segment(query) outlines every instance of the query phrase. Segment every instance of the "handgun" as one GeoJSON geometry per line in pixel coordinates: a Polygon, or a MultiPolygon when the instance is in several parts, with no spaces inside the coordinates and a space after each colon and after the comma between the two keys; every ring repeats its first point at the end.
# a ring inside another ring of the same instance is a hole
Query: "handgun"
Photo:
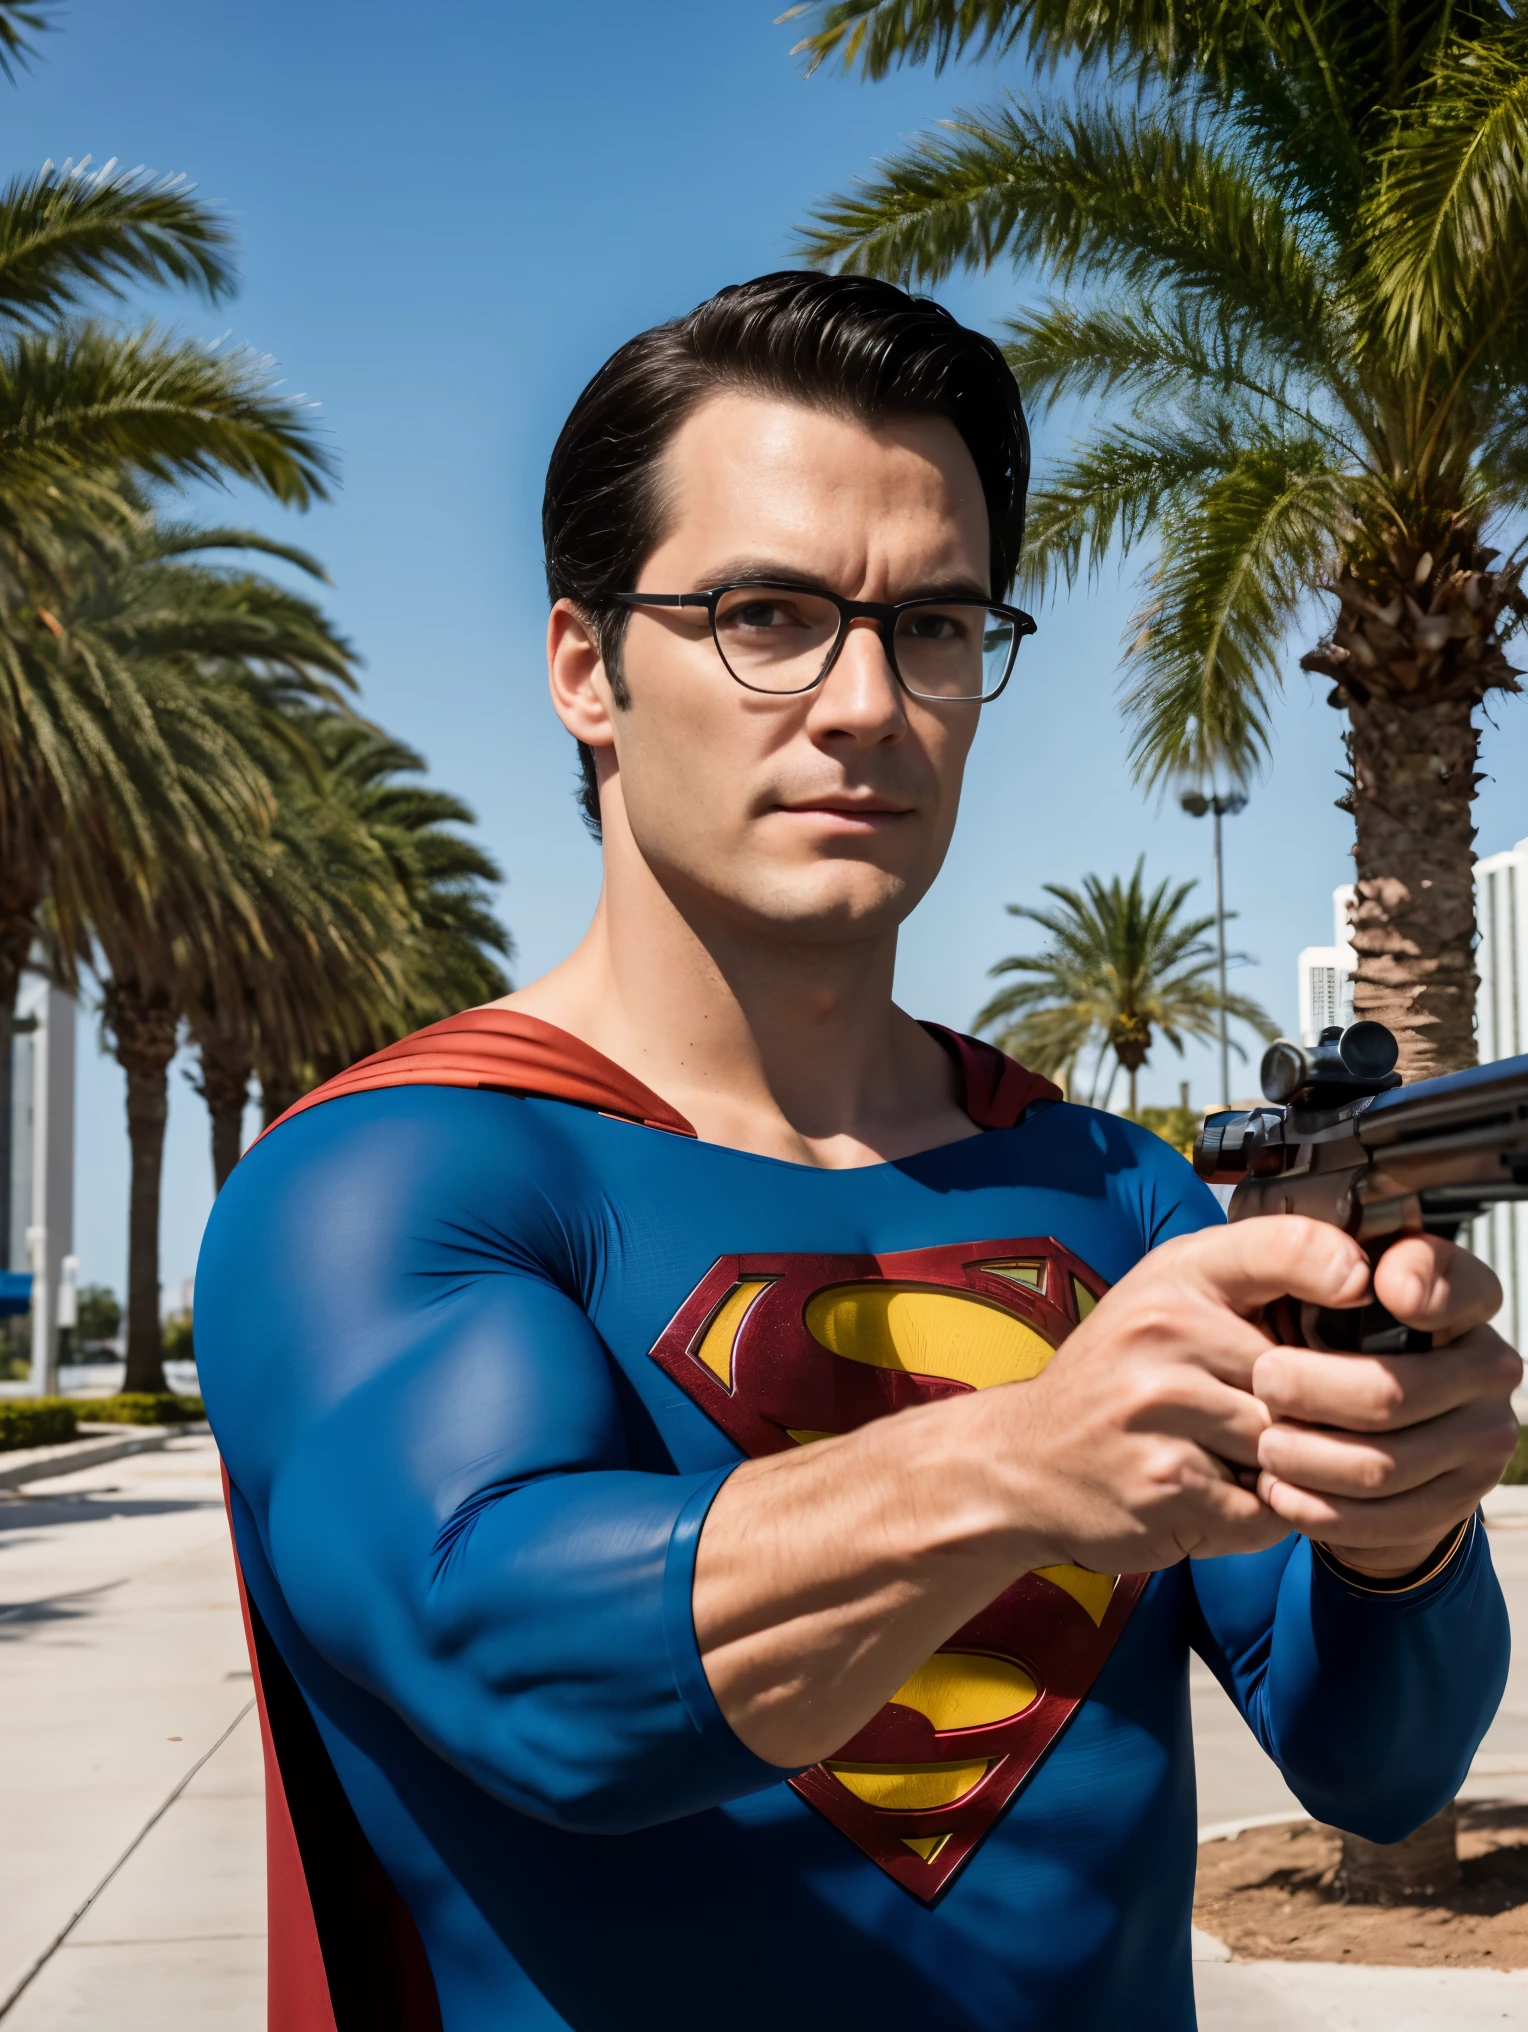
{"type": "MultiPolygon", "coordinates": [[[[1337,1225],[1366,1247],[1372,1265],[1390,1242],[1407,1233],[1434,1233],[1454,1241],[1460,1227],[1496,1202],[1528,1199],[1528,1056],[1515,1057],[1405,1086],[1395,1068],[1399,1053],[1395,1036],[1380,1022],[1362,1021],[1324,1028],[1312,1049],[1281,1038],[1269,1046],[1261,1061],[1260,1084],[1269,1106],[1208,1114],[1195,1142],[1193,1165],[1207,1183],[1235,1186],[1227,1209],[1229,1221],[1267,1214],[1300,1214],[1337,1225]]],[[[1431,1348],[1431,1335],[1400,1323],[1375,1301],[1344,1311],[1283,1299],[1264,1315],[1282,1343],[1340,1352],[1409,1353],[1431,1348]]]]}

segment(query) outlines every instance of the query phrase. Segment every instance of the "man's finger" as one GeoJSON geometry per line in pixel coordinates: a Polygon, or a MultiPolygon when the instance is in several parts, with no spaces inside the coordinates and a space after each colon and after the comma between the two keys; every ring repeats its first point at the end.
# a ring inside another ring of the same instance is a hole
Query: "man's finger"
{"type": "Polygon", "coordinates": [[[1290,1420],[1355,1432],[1384,1432],[1424,1423],[1480,1398],[1508,1398],[1521,1379],[1522,1365],[1518,1355],[1490,1327],[1478,1327],[1444,1348],[1428,1354],[1390,1356],[1342,1354],[1273,1346],[1256,1360],[1250,1387],[1276,1420],[1290,1420]]]}
{"type": "Polygon", "coordinates": [[[1165,1246],[1157,1253],[1165,1268],[1170,1249],[1174,1270],[1197,1278],[1233,1309],[1246,1317],[1284,1294],[1323,1306],[1344,1307],[1359,1304],[1369,1291],[1369,1264],[1359,1245],[1337,1227],[1304,1217],[1279,1215],[1237,1222],[1224,1228],[1209,1229],[1165,1246]]]}
{"type": "Polygon", "coordinates": [[[1306,1535],[1356,1550],[1438,1542],[1451,1526],[1469,1514],[1483,1493],[1479,1475],[1462,1467],[1405,1494],[1380,1499],[1336,1497],[1306,1490],[1266,1472],[1259,1478],[1258,1495],[1288,1526],[1306,1535]]]}
{"type": "Polygon", "coordinates": [[[1494,1317],[1502,1302],[1502,1288],[1493,1271],[1481,1261],[1437,1235],[1411,1235],[1397,1240],[1383,1254],[1374,1273],[1375,1297],[1401,1322],[1431,1331],[1437,1341],[1448,1341],[1494,1317]]]}
{"type": "Polygon", "coordinates": [[[1267,1407],[1247,1390],[1229,1384],[1208,1371],[1185,1364],[1154,1387],[1151,1403],[1138,1429],[1147,1429],[1188,1439],[1218,1461],[1252,1468],[1260,1462],[1260,1441],[1271,1420],[1267,1407]]]}
{"type": "Polygon", "coordinates": [[[1288,1537],[1291,1526],[1267,1507],[1251,1489],[1229,1478],[1217,1486],[1205,1485],[1194,1522],[1177,1535],[1182,1556],[1196,1559],[1262,1551],[1288,1537]]]}
{"type": "Polygon", "coordinates": [[[1259,1445],[1260,1466],[1280,1480],[1323,1496],[1378,1499],[1407,1493],[1457,1470],[1472,1470],[1487,1483],[1502,1470],[1516,1443],[1517,1425],[1508,1405],[1499,1403],[1471,1403],[1430,1422],[1398,1431],[1366,1436],[1289,1423],[1274,1423],[1263,1433],[1259,1445]]]}

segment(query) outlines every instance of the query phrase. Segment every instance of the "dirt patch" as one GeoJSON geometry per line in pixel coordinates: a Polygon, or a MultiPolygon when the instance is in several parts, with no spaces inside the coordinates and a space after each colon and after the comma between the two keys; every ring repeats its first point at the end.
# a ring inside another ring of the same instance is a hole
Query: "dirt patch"
{"type": "Polygon", "coordinates": [[[1462,1884],[1441,1898],[1385,1907],[1343,1903],[1329,1889],[1340,1851],[1336,1835],[1309,1821],[1253,1830],[1199,1847],[1194,1924],[1226,1944],[1235,1958],[1425,1966],[1528,1967],[1528,1805],[1477,1803],[1459,1806],[1462,1884]]]}

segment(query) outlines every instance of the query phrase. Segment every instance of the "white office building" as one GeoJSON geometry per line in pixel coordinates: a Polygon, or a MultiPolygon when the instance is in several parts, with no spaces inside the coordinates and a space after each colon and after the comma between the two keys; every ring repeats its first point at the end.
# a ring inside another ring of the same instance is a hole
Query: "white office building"
{"type": "Polygon", "coordinates": [[[74,1325],[76,1259],[73,1252],[75,1047],[76,1003],[37,974],[24,974],[12,1046],[7,1250],[3,1268],[14,1277],[30,1275],[31,1381],[34,1390],[45,1395],[56,1388],[59,1328],[74,1325]]]}
{"type": "MultiPolygon", "coordinates": [[[[1479,860],[1476,865],[1479,987],[1477,1003],[1477,1044],[1481,1062],[1528,1054],[1528,839],[1511,849],[1479,860]]],[[[1522,1348],[1528,1329],[1528,1203],[1505,1203],[1491,1209],[1473,1225],[1471,1247],[1494,1267],[1504,1289],[1504,1306],[1495,1324],[1512,1344],[1522,1348]]]]}
{"type": "Polygon", "coordinates": [[[1306,947],[1298,955],[1298,1001],[1301,1043],[1313,1046],[1323,1028],[1336,1024],[1345,1027],[1353,1020],[1353,986],[1357,968],[1356,954],[1349,940],[1350,912],[1355,893],[1353,885],[1343,885],[1333,892],[1333,940],[1330,945],[1306,947]]]}

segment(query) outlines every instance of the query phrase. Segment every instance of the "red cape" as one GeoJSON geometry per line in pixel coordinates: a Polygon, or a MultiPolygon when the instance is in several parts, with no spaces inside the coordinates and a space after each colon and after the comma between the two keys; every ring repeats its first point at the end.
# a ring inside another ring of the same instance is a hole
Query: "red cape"
{"type": "MultiPolygon", "coordinates": [[[[265,1764],[268,1884],[269,2032],[440,2032],[441,2018],[431,1973],[412,1917],[375,1856],[346,1798],[300,1690],[247,1594],[240,1572],[239,1586],[260,1717],[265,1764]]],[[[332,1098],[410,1084],[483,1088],[559,1099],[672,1133],[694,1137],[694,1127],[634,1077],[571,1035],[530,1015],[479,1007],[427,1027],[352,1067],[302,1098],[265,1132],[332,1098]]],[[[1057,1087],[980,1041],[928,1023],[959,1069],[964,1110],[982,1129],[1013,1127],[1033,1100],[1062,1098],[1057,1087]]]]}

